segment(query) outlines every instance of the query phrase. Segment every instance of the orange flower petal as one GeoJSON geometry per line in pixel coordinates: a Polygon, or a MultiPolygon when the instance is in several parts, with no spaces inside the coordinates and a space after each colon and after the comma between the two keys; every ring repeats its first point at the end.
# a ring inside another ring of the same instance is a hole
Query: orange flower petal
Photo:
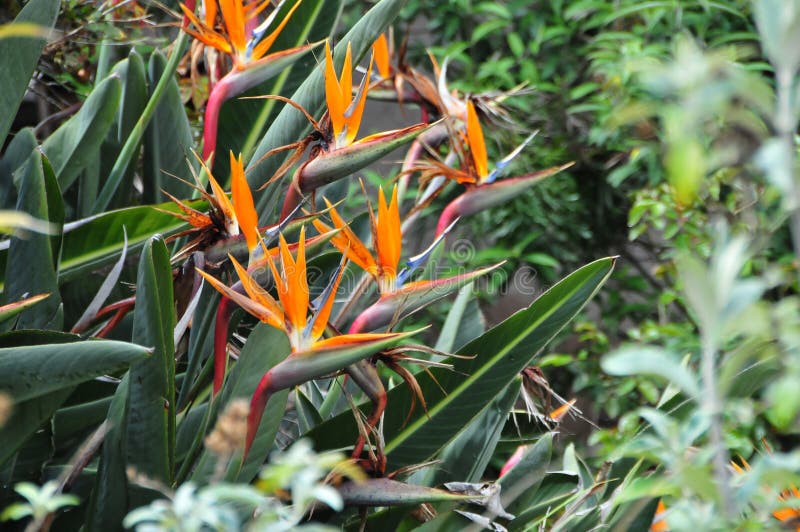
{"type": "Polygon", "coordinates": [[[283,311],[275,300],[258,284],[241,264],[230,254],[229,257],[245,290],[249,297],[263,307],[267,311],[260,319],[279,329],[284,327],[283,311]]]}
{"type": "Polygon", "coordinates": [[[313,341],[318,340],[322,335],[326,327],[336,298],[336,294],[342,277],[344,272],[344,265],[339,270],[327,299],[322,306],[317,312],[311,334],[313,341]]]}
{"type": "Polygon", "coordinates": [[[205,20],[206,26],[212,29],[214,28],[216,22],[217,8],[217,0],[204,0],[203,4],[205,13],[205,20]]]}
{"type": "Polygon", "coordinates": [[[220,6],[228,37],[233,48],[237,52],[242,52],[246,51],[247,45],[244,8],[242,0],[219,0],[220,6]]]}
{"type": "Polygon", "coordinates": [[[386,38],[385,34],[381,34],[373,45],[373,55],[381,78],[387,79],[391,76],[390,57],[387,38],[386,38]]]}
{"type": "Polygon", "coordinates": [[[184,14],[195,27],[196,30],[185,26],[183,30],[190,35],[204,44],[212,47],[228,54],[232,51],[230,45],[224,36],[215,31],[212,26],[210,27],[202,23],[194,14],[194,13],[183,4],[179,4],[184,14]]]}
{"type": "Polygon", "coordinates": [[[667,532],[669,529],[667,522],[663,517],[663,515],[666,510],[666,508],[663,501],[659,500],[653,521],[650,528],[650,532],[667,532]]]}
{"type": "Polygon", "coordinates": [[[552,411],[549,415],[550,419],[556,421],[560,421],[572,407],[575,403],[577,399],[573,399],[568,402],[564,404],[552,411]]]}
{"type": "Polygon", "coordinates": [[[237,292],[207,273],[197,268],[198,273],[217,290],[240,306],[246,311],[260,320],[270,325],[279,329],[284,330],[284,324],[276,319],[276,318],[269,310],[250,298],[237,292]]]}
{"type": "Polygon", "coordinates": [[[289,21],[295,11],[299,6],[303,0],[298,0],[292,7],[274,31],[260,41],[254,48],[252,56],[252,60],[257,60],[264,56],[269,50],[284,28],[289,21]]]}
{"type": "Polygon", "coordinates": [[[349,260],[354,262],[365,271],[375,276],[378,270],[377,263],[368,249],[342,218],[330,202],[325,198],[325,202],[329,209],[329,215],[334,224],[335,228],[341,230],[340,234],[334,237],[331,242],[339,251],[347,256],[349,260]]]}
{"type": "Polygon", "coordinates": [[[382,275],[393,279],[396,275],[401,253],[401,246],[402,238],[396,185],[393,190],[391,202],[387,205],[382,189],[379,190],[379,201],[377,227],[377,239],[376,246],[382,275]]]}
{"type": "Polygon", "coordinates": [[[349,103],[352,99],[352,60],[351,43],[348,42],[346,50],[345,58],[339,84],[343,100],[345,103],[349,103]]]}
{"type": "Polygon", "coordinates": [[[482,179],[488,175],[488,162],[484,136],[473,103],[468,100],[467,105],[467,131],[469,147],[478,176],[482,179]]]}
{"type": "Polygon", "coordinates": [[[231,150],[230,155],[231,181],[233,205],[238,225],[241,231],[245,236],[247,243],[248,249],[251,253],[258,244],[258,216],[254,204],[253,197],[245,176],[243,162],[241,153],[237,159],[231,150]]]}
{"type": "Polygon", "coordinates": [[[325,79],[326,99],[329,115],[334,133],[334,137],[338,137],[344,128],[344,114],[346,106],[343,96],[343,92],[336,75],[329,41],[326,41],[325,79]]]}
{"type": "MultiPolygon", "coordinates": [[[[348,145],[354,142],[358,132],[363,115],[368,90],[368,86],[373,64],[373,59],[371,56],[369,67],[360,87],[357,101],[353,103],[354,107],[352,109],[349,117],[345,117],[347,126],[346,133],[346,142],[348,145]]],[[[349,52],[349,44],[348,49],[349,52]]]]}
{"type": "Polygon", "coordinates": [[[287,289],[285,300],[281,299],[287,319],[297,331],[301,330],[306,326],[308,310],[308,288],[306,276],[306,266],[304,245],[305,241],[305,227],[301,231],[297,254],[297,258],[293,259],[285,239],[281,233],[280,238],[280,244],[282,267],[287,289]]]}
{"type": "Polygon", "coordinates": [[[207,174],[217,206],[222,212],[226,219],[226,227],[229,232],[237,229],[236,213],[232,203],[227,195],[212,174],[209,168],[201,160],[201,165],[207,174]]]}
{"type": "Polygon", "coordinates": [[[403,333],[358,333],[356,334],[350,334],[340,335],[318,341],[313,344],[313,349],[322,349],[369,342],[385,339],[401,335],[403,333]]]}

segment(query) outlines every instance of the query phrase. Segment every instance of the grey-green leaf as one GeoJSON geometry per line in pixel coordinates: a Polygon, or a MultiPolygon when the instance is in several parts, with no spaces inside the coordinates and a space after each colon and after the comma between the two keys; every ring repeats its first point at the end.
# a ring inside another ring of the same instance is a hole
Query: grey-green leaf
{"type": "Polygon", "coordinates": [[[42,149],[51,162],[62,190],[68,190],[80,173],[96,156],[100,146],[114,119],[121,97],[121,80],[116,76],[112,75],[101,83],[93,90],[76,115],[59,127],[42,145],[42,149]]]}
{"type": "MultiPolygon", "coordinates": [[[[30,37],[23,37],[19,36],[0,39],[0,106],[0,147],[4,144],[5,140],[29,83],[47,39],[40,36],[30,37]]],[[[31,23],[39,25],[44,29],[49,29],[53,27],[60,7],[60,0],[31,0],[24,7],[14,21],[16,23],[31,23]]]]}
{"type": "Polygon", "coordinates": [[[126,443],[129,463],[141,473],[167,483],[171,481],[174,467],[175,419],[175,361],[172,335],[176,319],[173,299],[172,276],[169,254],[162,238],[156,235],[147,241],[141,255],[137,280],[136,304],[133,321],[133,340],[154,349],[153,356],[132,365],[129,374],[130,390],[127,438],[126,443]]]}

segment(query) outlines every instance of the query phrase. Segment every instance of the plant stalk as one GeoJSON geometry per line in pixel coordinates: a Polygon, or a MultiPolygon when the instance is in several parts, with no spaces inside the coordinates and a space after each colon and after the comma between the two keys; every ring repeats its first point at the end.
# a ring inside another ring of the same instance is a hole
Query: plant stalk
{"type": "Polygon", "coordinates": [[[703,345],[701,365],[701,374],[703,385],[704,408],[710,413],[710,440],[713,450],[713,471],[715,483],[718,487],[722,500],[724,514],[728,520],[735,518],[735,511],[732,496],[730,492],[728,467],[729,459],[728,453],[724,444],[722,424],[722,412],[720,399],[718,393],[716,378],[716,350],[713,342],[707,333],[703,333],[703,345]]]}
{"type": "MultiPolygon", "coordinates": [[[[797,127],[797,119],[792,100],[795,72],[791,69],[783,67],[776,69],[777,98],[778,102],[775,123],[776,128],[786,151],[789,163],[787,170],[790,176],[791,187],[790,210],[790,231],[796,259],[800,263],[800,185],[795,169],[795,143],[794,138],[797,127]]],[[[797,270],[798,286],[800,286],[800,266],[797,270]]]]}

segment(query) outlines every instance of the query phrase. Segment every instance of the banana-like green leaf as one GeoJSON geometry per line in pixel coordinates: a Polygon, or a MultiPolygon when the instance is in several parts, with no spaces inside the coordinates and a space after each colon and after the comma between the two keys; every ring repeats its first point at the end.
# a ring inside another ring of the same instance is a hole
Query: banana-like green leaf
{"type": "Polygon", "coordinates": [[[33,399],[13,404],[12,414],[0,431],[0,439],[3,443],[0,447],[0,466],[6,464],[24,444],[28,443],[37,431],[41,428],[73,391],[75,387],[67,387],[59,390],[42,395],[33,399]]]}
{"type": "MultiPolygon", "coordinates": [[[[124,243],[124,227],[128,236],[128,252],[132,255],[138,252],[149,237],[156,233],[168,236],[186,228],[188,224],[168,213],[180,211],[172,202],[153,206],[138,206],[108,212],[70,223],[65,226],[63,247],[59,272],[59,281],[63,283],[77,278],[100,267],[113,263],[120,256],[124,243]]],[[[202,210],[206,202],[188,202],[190,206],[202,210]]]]}
{"type": "Polygon", "coordinates": [[[122,83],[118,76],[112,75],[99,84],[91,93],[78,112],[42,143],[42,150],[50,161],[62,190],[66,191],[74,182],[84,168],[93,161],[100,149],[102,142],[113,123],[121,99],[122,83]]]}
{"type": "Polygon", "coordinates": [[[527,510],[536,499],[538,489],[550,465],[553,437],[552,433],[546,433],[533,445],[527,449],[517,464],[497,481],[502,486],[501,499],[504,507],[512,514],[520,514],[527,510]]]}
{"type": "Polygon", "coordinates": [[[71,445],[79,438],[90,432],[106,419],[108,411],[113,399],[113,394],[96,399],[63,407],[58,410],[53,417],[53,435],[56,446],[66,446],[71,445]]]}
{"type": "Polygon", "coordinates": [[[8,209],[13,210],[16,204],[18,180],[20,176],[17,170],[26,163],[32,151],[39,145],[34,133],[33,128],[28,127],[18,131],[10,141],[0,162],[0,203],[3,209],[8,209]]]}
{"type": "MultiPolygon", "coordinates": [[[[102,143],[99,156],[94,159],[99,162],[99,173],[96,183],[92,183],[93,189],[91,194],[82,194],[83,205],[93,207],[98,195],[98,189],[103,187],[125,143],[143,112],[148,100],[148,92],[144,61],[135,50],[131,50],[128,57],[118,62],[113,68],[110,75],[119,77],[122,84],[122,92],[114,123],[102,143]]],[[[135,197],[133,182],[135,162],[131,161],[123,172],[123,178],[114,200],[109,204],[109,208],[129,206],[135,197]]],[[[139,145],[134,148],[138,154],[139,145]]],[[[81,189],[85,188],[81,181],[81,189]]]]}
{"type": "MultiPolygon", "coordinates": [[[[89,341],[40,345],[30,345],[32,338],[29,332],[6,336],[23,336],[5,343],[20,345],[0,349],[0,389],[11,395],[14,401],[12,418],[0,430],[0,464],[4,463],[54,414],[56,410],[72,393],[77,384],[101,375],[118,371],[127,367],[134,361],[147,356],[148,351],[140,346],[116,341],[89,341]]],[[[67,341],[76,337],[69,335],[62,340],[67,341]]]]}
{"type": "Polygon", "coordinates": [[[65,388],[71,387],[98,376],[117,372],[126,368],[134,362],[147,359],[148,350],[138,345],[110,340],[92,340],[63,344],[52,344],[4,348],[0,349],[0,389],[11,395],[14,401],[26,401],[65,388]]]}
{"type": "MultiPolygon", "coordinates": [[[[186,111],[180,96],[177,80],[172,79],[169,83],[162,100],[156,108],[153,118],[146,130],[144,140],[142,181],[143,185],[143,201],[147,203],[159,203],[163,198],[161,191],[163,190],[178,198],[191,197],[192,189],[177,178],[192,182],[190,164],[194,164],[194,159],[191,154],[193,143],[192,133],[186,111]]],[[[147,76],[150,94],[166,68],[166,58],[158,51],[154,51],[149,60],[147,76]]]]}
{"type": "MultiPolygon", "coordinates": [[[[19,316],[18,328],[61,329],[63,317],[54,257],[58,257],[62,235],[51,237],[41,234],[31,233],[24,236],[15,236],[11,240],[8,252],[5,272],[3,300],[8,303],[13,302],[33,294],[48,293],[52,295],[34,310],[25,311],[19,316]]],[[[62,199],[57,184],[49,166],[39,152],[32,152],[27,162],[18,170],[20,177],[18,181],[19,195],[16,209],[38,219],[49,221],[59,234],[64,215],[62,199]]]]}
{"type": "Polygon", "coordinates": [[[464,342],[458,343],[460,335],[468,333],[465,329],[478,331],[468,340],[474,339],[485,331],[485,327],[480,317],[480,309],[475,305],[470,305],[474,300],[472,295],[473,283],[469,283],[461,288],[450,309],[438,337],[435,349],[442,352],[451,352],[455,348],[460,347],[464,342]]]}
{"type": "MultiPolygon", "coordinates": [[[[21,103],[46,41],[45,37],[36,33],[32,35],[7,35],[0,39],[0,106],[0,146],[4,145],[6,137],[21,103]]],[[[60,0],[31,0],[24,7],[11,25],[3,25],[7,32],[21,27],[29,30],[32,23],[45,32],[54,26],[60,6],[60,0]]]]}
{"type": "MultiPolygon", "coordinates": [[[[511,409],[519,394],[521,379],[519,376],[492,401],[483,412],[479,415],[440,452],[435,463],[411,475],[409,482],[428,486],[434,486],[454,481],[479,482],[489,461],[492,457],[511,409]]],[[[463,518],[452,511],[455,507],[451,502],[436,505],[436,512],[440,515],[431,524],[435,530],[462,530],[464,523],[463,518]]],[[[370,528],[375,529],[397,529],[402,515],[397,512],[388,511],[378,513],[370,517],[370,528]]],[[[506,506],[506,497],[501,502],[506,506]]],[[[506,491],[501,491],[500,496],[504,495],[506,491]]]]}
{"type": "Polygon", "coordinates": [[[520,531],[534,529],[546,515],[551,515],[561,509],[579,490],[579,476],[575,473],[560,471],[546,473],[535,490],[529,494],[528,507],[525,511],[518,513],[508,526],[509,531],[520,531]]]}
{"type": "Polygon", "coordinates": [[[128,511],[129,502],[125,438],[127,428],[129,387],[129,374],[126,374],[118,386],[110,405],[106,419],[110,426],[102,445],[99,464],[94,486],[89,502],[86,515],[86,527],[89,532],[122,531],[122,518],[128,511]]]}
{"type": "MultiPolygon", "coordinates": [[[[388,406],[384,419],[385,448],[389,470],[425,461],[431,457],[480,412],[520,371],[531,363],[543,348],[586,304],[612,273],[615,258],[604,258],[589,264],[571,274],[544,293],[527,308],[518,312],[480,337],[459,349],[460,355],[472,355],[472,359],[453,359],[453,371],[432,369],[446,393],[443,397],[438,385],[422,374],[416,375],[428,403],[427,414],[418,410],[413,413],[410,422],[405,423],[412,400],[411,391],[405,386],[396,386],[388,393],[388,406]]],[[[320,449],[344,447],[350,443],[342,436],[355,428],[352,413],[347,412],[321,425],[309,433],[320,449]]]]}
{"type": "Polygon", "coordinates": [[[141,255],[137,280],[136,305],[133,320],[133,341],[154,348],[153,356],[132,365],[129,373],[130,385],[126,441],[129,464],[142,473],[166,483],[171,482],[174,465],[175,423],[175,361],[173,341],[173,330],[176,323],[169,252],[160,236],[155,236],[146,242],[141,255]]]}
{"type": "MultiPolygon", "coordinates": [[[[252,186],[257,187],[269,180],[284,160],[280,157],[272,157],[261,163],[263,156],[271,150],[295,142],[303,137],[309,129],[309,124],[305,117],[294,108],[286,106],[278,115],[259,143],[249,163],[248,172],[248,181],[252,186]]],[[[350,43],[354,62],[359,62],[369,50],[379,35],[385,31],[408,0],[382,0],[365,14],[339,42],[336,47],[334,59],[337,70],[342,68],[346,47],[350,43]]],[[[323,69],[316,67],[290,98],[314,115],[322,107],[325,101],[323,69]]],[[[270,199],[268,194],[262,194],[257,200],[256,207],[261,216],[266,216],[264,210],[270,199]]],[[[260,220],[264,224],[270,220],[260,220]]]]}
{"type": "Polygon", "coordinates": [[[145,132],[147,126],[170,83],[180,60],[183,55],[188,38],[186,33],[181,32],[173,44],[171,54],[163,73],[131,131],[124,143],[98,195],[92,210],[97,213],[105,211],[116,194],[128,168],[138,151],[137,149],[145,132]]]}
{"type": "Polygon", "coordinates": [[[431,468],[431,473],[425,479],[425,485],[433,486],[453,481],[470,482],[480,481],[499,440],[503,429],[520,391],[521,377],[516,377],[509,385],[496,396],[478,416],[456,436],[454,440],[447,444],[437,458],[439,462],[431,468]]]}

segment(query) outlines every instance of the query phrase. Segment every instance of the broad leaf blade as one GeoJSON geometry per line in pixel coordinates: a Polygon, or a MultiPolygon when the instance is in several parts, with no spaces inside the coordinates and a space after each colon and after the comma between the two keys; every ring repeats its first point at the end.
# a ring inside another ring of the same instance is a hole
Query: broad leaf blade
{"type": "Polygon", "coordinates": [[[126,458],[125,435],[127,427],[129,384],[129,378],[127,374],[119,385],[108,410],[107,421],[110,425],[109,431],[104,438],[95,484],[88,506],[86,525],[88,531],[111,531],[122,530],[121,522],[128,509],[128,484],[126,470],[126,458]]]}
{"type": "MultiPolygon", "coordinates": [[[[162,100],[156,108],[154,115],[145,132],[143,158],[143,181],[144,189],[143,200],[148,203],[156,203],[164,199],[160,191],[164,190],[179,198],[191,196],[192,190],[176,178],[192,181],[190,163],[194,160],[190,152],[193,145],[192,133],[186,111],[181,99],[177,82],[173,79],[166,90],[162,100]]],[[[166,60],[160,52],[156,51],[151,55],[148,66],[148,81],[150,88],[150,94],[166,68],[166,60]]]]}
{"type": "MultiPolygon", "coordinates": [[[[578,313],[610,275],[616,259],[606,258],[594,262],[578,270],[548,290],[529,307],[518,312],[480,337],[459,349],[459,354],[475,356],[471,359],[453,359],[454,371],[432,370],[447,394],[443,397],[438,385],[422,374],[417,375],[428,402],[428,413],[414,412],[411,422],[404,424],[411,404],[411,393],[406,386],[397,386],[388,393],[388,406],[384,420],[389,470],[424,461],[432,456],[480,412],[495,395],[513,380],[522,369],[531,363],[540,350],[578,313]]],[[[355,429],[351,413],[347,412],[316,428],[311,434],[320,448],[339,448],[350,443],[342,436],[355,429]]]]}
{"type": "Polygon", "coordinates": [[[110,340],[92,340],[63,344],[52,344],[4,348],[0,349],[0,389],[10,394],[15,401],[24,401],[38,397],[60,389],[71,387],[98,376],[114,373],[126,368],[133,362],[146,359],[148,350],[138,345],[110,340]]]}
{"type": "MultiPolygon", "coordinates": [[[[17,326],[21,328],[61,329],[63,317],[55,264],[58,248],[54,243],[60,244],[60,235],[53,242],[49,236],[37,233],[30,233],[23,238],[18,236],[12,237],[7,257],[3,298],[6,303],[16,301],[30,294],[50,293],[50,297],[35,308],[24,312],[20,315],[17,326]]],[[[57,185],[49,172],[45,172],[42,157],[38,152],[33,152],[19,171],[17,211],[25,212],[37,219],[54,222],[54,229],[59,233],[63,222],[63,207],[57,185]]]]}
{"type": "MultiPolygon", "coordinates": [[[[38,36],[34,37],[19,37],[0,38],[0,93],[0,146],[4,145],[6,137],[21,103],[47,39],[38,36]]],[[[18,23],[31,23],[39,25],[44,29],[49,29],[53,27],[59,10],[60,0],[31,0],[25,6],[13,22],[18,23]]]]}
{"type": "MultiPolygon", "coordinates": [[[[167,236],[173,234],[186,227],[186,223],[168,213],[179,211],[172,202],[153,206],[141,206],[111,211],[71,223],[66,225],[58,280],[63,283],[77,278],[102,266],[110,264],[117,260],[121,253],[124,245],[124,232],[127,231],[128,241],[128,252],[132,255],[138,252],[149,237],[155,233],[167,236]],[[156,208],[168,211],[162,212],[156,208]]],[[[204,204],[200,202],[189,202],[190,206],[202,209],[204,204]]]]}
{"type": "Polygon", "coordinates": [[[175,394],[174,390],[175,364],[173,341],[173,331],[176,319],[173,299],[172,278],[169,255],[162,238],[156,236],[147,241],[141,255],[137,280],[136,305],[133,326],[133,339],[138,343],[155,348],[152,356],[131,366],[129,377],[130,381],[130,392],[127,437],[126,443],[129,463],[141,473],[167,483],[171,482],[174,465],[175,417],[175,394]]]}
{"type": "Polygon", "coordinates": [[[74,182],[82,170],[94,160],[105,136],[114,121],[115,115],[120,102],[122,87],[119,77],[112,75],[99,84],[91,93],[78,112],[54,132],[41,146],[51,163],[62,190],[66,191],[74,182]]]}

